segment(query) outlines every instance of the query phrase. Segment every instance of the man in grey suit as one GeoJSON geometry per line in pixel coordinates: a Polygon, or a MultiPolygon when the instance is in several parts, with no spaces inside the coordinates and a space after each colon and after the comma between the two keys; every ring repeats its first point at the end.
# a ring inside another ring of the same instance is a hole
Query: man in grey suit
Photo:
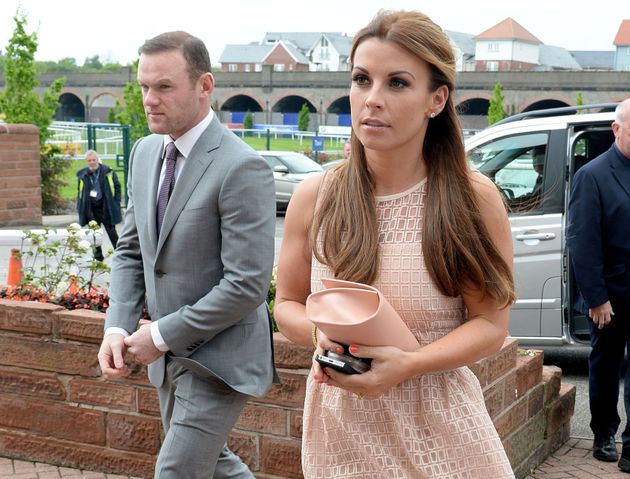
{"type": "Polygon", "coordinates": [[[227,437],[249,397],[264,395],[275,378],[271,332],[265,301],[274,258],[275,198],[273,175],[265,160],[220,124],[210,107],[214,83],[208,53],[202,41],[184,32],[169,32],[149,40],[141,47],[138,74],[148,126],[154,134],[138,140],[131,153],[128,188],[129,202],[120,238],[112,263],[110,297],[99,361],[104,376],[113,379],[125,377],[131,371],[124,361],[127,353],[148,366],[149,380],[157,388],[166,435],[156,463],[155,477],[163,479],[228,478],[253,478],[250,470],[226,446],[227,437]],[[152,322],[138,327],[145,296],[152,322]]]}

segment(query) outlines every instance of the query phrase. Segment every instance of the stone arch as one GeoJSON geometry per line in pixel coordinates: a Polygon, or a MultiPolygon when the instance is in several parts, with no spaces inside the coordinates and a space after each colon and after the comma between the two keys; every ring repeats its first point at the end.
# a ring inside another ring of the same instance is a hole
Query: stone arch
{"type": "Polygon", "coordinates": [[[90,105],[91,108],[114,108],[118,99],[118,97],[112,93],[108,92],[102,92],[93,98],[90,105]]]}
{"type": "Polygon", "coordinates": [[[351,115],[349,98],[348,94],[344,96],[340,97],[331,102],[326,111],[330,120],[334,122],[334,119],[330,118],[331,116],[336,115],[336,124],[339,126],[351,126],[351,115]]]}
{"type": "Polygon", "coordinates": [[[69,92],[65,92],[60,95],[59,100],[60,104],[55,114],[55,120],[60,121],[72,121],[81,122],[85,121],[85,106],[83,102],[76,94],[69,92]]]}
{"type": "Polygon", "coordinates": [[[490,102],[488,97],[484,95],[470,95],[459,100],[455,107],[461,122],[463,130],[479,130],[485,128],[487,125],[487,114],[490,102]]]}
{"type": "Polygon", "coordinates": [[[551,108],[564,107],[571,106],[574,102],[565,98],[550,98],[546,97],[540,98],[530,99],[527,103],[523,104],[519,110],[519,112],[525,112],[546,109],[551,108]]]}
{"type": "Polygon", "coordinates": [[[311,127],[317,124],[317,114],[318,110],[315,106],[312,101],[301,95],[285,95],[272,104],[270,109],[271,119],[271,123],[276,124],[293,125],[297,125],[298,122],[299,112],[303,104],[306,104],[311,114],[311,119],[310,123],[311,127]]]}
{"type": "Polygon", "coordinates": [[[259,101],[251,96],[246,94],[237,94],[230,97],[223,102],[219,109],[222,121],[238,126],[238,125],[242,124],[248,111],[253,114],[254,123],[266,123],[266,121],[263,107],[259,101]]]}

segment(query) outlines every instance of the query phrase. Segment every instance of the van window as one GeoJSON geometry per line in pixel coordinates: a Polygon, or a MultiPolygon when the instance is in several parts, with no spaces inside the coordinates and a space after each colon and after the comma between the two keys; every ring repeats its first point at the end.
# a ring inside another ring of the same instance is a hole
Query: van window
{"type": "Polygon", "coordinates": [[[542,211],[544,170],[547,153],[548,133],[533,133],[501,138],[477,147],[469,152],[469,159],[473,167],[491,179],[499,188],[510,211],[515,213],[532,214],[542,211]]]}

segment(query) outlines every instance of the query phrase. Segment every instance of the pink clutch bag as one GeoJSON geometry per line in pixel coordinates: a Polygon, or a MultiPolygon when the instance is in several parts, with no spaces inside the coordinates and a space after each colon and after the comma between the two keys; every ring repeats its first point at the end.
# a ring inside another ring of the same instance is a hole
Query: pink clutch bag
{"type": "Polygon", "coordinates": [[[414,335],[380,291],[372,286],[354,282],[332,279],[321,279],[325,289],[309,295],[306,302],[306,317],[311,321],[332,340],[346,345],[353,344],[361,344],[371,346],[395,346],[406,351],[413,351],[420,347],[414,335]]]}

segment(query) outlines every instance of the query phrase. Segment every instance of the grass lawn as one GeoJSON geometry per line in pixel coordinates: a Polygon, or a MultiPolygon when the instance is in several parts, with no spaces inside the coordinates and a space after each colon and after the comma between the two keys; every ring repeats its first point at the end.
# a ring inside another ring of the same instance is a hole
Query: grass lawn
{"type": "MultiPolygon", "coordinates": [[[[75,160],[58,160],[68,162],[70,166],[64,175],[64,180],[67,184],[62,188],[61,193],[62,197],[67,200],[75,200],[77,193],[77,183],[76,172],[87,166],[83,159],[77,159],[75,160]]],[[[270,150],[308,152],[310,153],[312,146],[312,142],[310,138],[305,138],[301,141],[297,139],[285,138],[280,137],[274,138],[272,134],[270,141],[270,150]]],[[[324,150],[328,152],[328,155],[321,154],[321,159],[334,159],[342,156],[344,141],[339,141],[326,139],[324,143],[324,150]],[[336,156],[334,151],[339,151],[336,156]]],[[[247,136],[242,139],[253,148],[259,151],[267,149],[266,138],[264,134],[259,138],[256,136],[247,136]]],[[[117,173],[123,189],[122,194],[124,199],[126,186],[124,183],[122,172],[117,171],[117,173]]],[[[116,160],[103,160],[105,164],[116,170],[116,160]]]]}

